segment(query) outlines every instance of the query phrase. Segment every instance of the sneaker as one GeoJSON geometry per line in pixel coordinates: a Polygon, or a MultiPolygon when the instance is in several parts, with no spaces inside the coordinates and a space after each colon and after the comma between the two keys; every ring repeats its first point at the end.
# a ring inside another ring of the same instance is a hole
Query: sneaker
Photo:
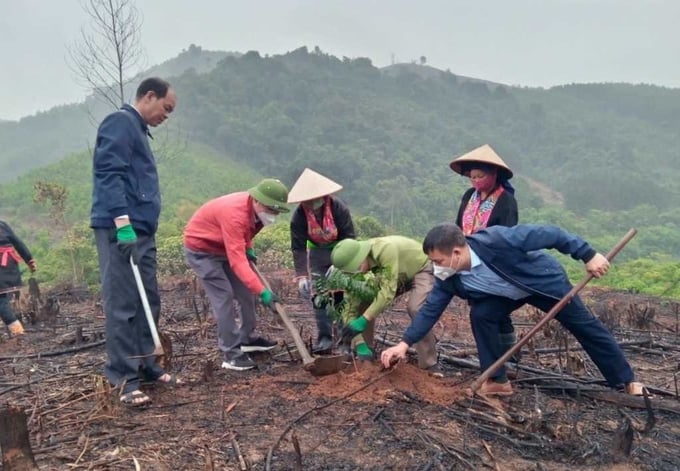
{"type": "Polygon", "coordinates": [[[320,353],[328,353],[332,350],[333,344],[333,340],[329,337],[322,337],[318,339],[316,346],[313,346],[312,353],[322,354],[320,353]]]}
{"type": "Polygon", "coordinates": [[[507,381],[503,383],[496,382],[492,380],[486,380],[481,386],[477,392],[479,394],[489,396],[509,396],[513,394],[511,383],[507,381]]]}
{"type": "Polygon", "coordinates": [[[439,364],[440,363],[435,363],[435,364],[429,367],[424,369],[429,375],[435,378],[444,378],[444,373],[439,364]]]}
{"type": "Polygon", "coordinates": [[[252,352],[263,352],[272,350],[276,347],[277,343],[269,340],[263,337],[257,337],[252,339],[247,343],[241,343],[240,350],[245,353],[252,352]]]}
{"type": "Polygon", "coordinates": [[[242,354],[237,356],[230,359],[225,358],[221,366],[223,368],[238,371],[242,371],[252,369],[257,366],[256,362],[251,359],[249,355],[245,354],[242,354]]]}

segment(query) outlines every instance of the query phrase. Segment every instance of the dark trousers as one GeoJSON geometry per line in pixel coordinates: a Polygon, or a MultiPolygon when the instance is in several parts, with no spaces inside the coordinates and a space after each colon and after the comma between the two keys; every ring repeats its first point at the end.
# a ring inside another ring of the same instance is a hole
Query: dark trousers
{"type": "MultiPolygon", "coordinates": [[[[619,387],[633,381],[634,374],[621,349],[612,335],[600,321],[590,313],[579,297],[575,296],[555,317],[579,342],[598,368],[611,387],[619,387]]],[[[470,321],[477,346],[481,369],[485,370],[490,366],[504,353],[498,340],[500,325],[514,311],[526,303],[547,312],[559,301],[548,298],[534,295],[517,301],[495,295],[471,300],[470,321]]],[[[505,376],[504,366],[493,377],[500,378],[505,376]]]]}
{"type": "MultiPolygon", "coordinates": [[[[330,255],[332,250],[323,248],[310,248],[308,251],[308,269],[311,282],[313,287],[315,281],[324,276],[331,265],[330,255]]],[[[317,327],[318,339],[325,337],[332,338],[332,323],[328,316],[326,307],[314,310],[317,327]]]]}
{"type": "Polygon", "coordinates": [[[10,293],[0,294],[0,318],[7,326],[17,320],[17,318],[15,314],[11,308],[10,299],[10,293]]]}
{"type": "MultiPolygon", "coordinates": [[[[98,255],[105,317],[106,344],[107,360],[104,371],[111,384],[123,387],[123,393],[138,389],[142,380],[154,381],[164,373],[155,362],[155,356],[151,355],[154,350],[154,345],[129,260],[123,257],[116,242],[115,229],[94,229],[98,255]]],[[[160,312],[160,302],[156,274],[157,263],[155,239],[150,236],[139,235],[137,244],[139,260],[138,266],[153,317],[157,325],[160,312]]]]}

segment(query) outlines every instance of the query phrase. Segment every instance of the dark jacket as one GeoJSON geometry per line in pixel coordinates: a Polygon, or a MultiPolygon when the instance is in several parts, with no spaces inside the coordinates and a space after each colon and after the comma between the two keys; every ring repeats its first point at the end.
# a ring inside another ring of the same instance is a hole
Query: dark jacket
{"type": "Polygon", "coordinates": [[[18,263],[12,255],[18,254],[26,263],[33,258],[30,251],[26,246],[14,233],[7,223],[0,221],[0,291],[6,290],[10,288],[21,286],[21,276],[18,263]],[[11,249],[12,254],[8,253],[11,249]]]}
{"type": "Polygon", "coordinates": [[[149,133],[148,127],[137,111],[127,103],[119,110],[107,116],[100,125],[98,130],[93,160],[93,187],[91,217],[91,228],[114,228],[113,218],[127,214],[135,230],[144,234],[153,235],[157,229],[161,203],[159,182],[155,159],[150,148],[148,139],[149,133]]]}
{"type": "MultiPolygon", "coordinates": [[[[486,227],[497,226],[495,225],[506,226],[513,226],[517,224],[518,220],[518,208],[516,200],[513,195],[508,191],[504,191],[498,199],[493,208],[489,217],[486,227]]],[[[470,187],[464,194],[461,200],[456,220],[456,224],[462,228],[462,219],[464,211],[475,189],[470,187]]]]}
{"type": "MultiPolygon", "coordinates": [[[[554,249],[586,263],[597,253],[586,241],[555,226],[533,225],[518,225],[513,227],[493,226],[466,237],[469,246],[489,268],[502,278],[530,294],[547,297],[557,300],[561,299],[572,287],[564,270],[558,260],[541,249],[554,249]]],[[[457,274],[445,280],[436,279],[434,286],[426,302],[416,314],[402,339],[410,345],[419,341],[430,331],[454,296],[470,298],[470,293],[464,292],[457,274]]]]}
{"type": "MultiPolygon", "coordinates": [[[[301,276],[307,276],[307,251],[309,238],[308,235],[307,217],[301,205],[299,205],[294,212],[291,218],[290,228],[291,232],[291,247],[293,254],[296,275],[301,276]]],[[[335,242],[350,238],[351,239],[355,238],[355,231],[349,208],[338,198],[331,196],[331,210],[338,232],[338,237],[335,242]]],[[[322,247],[316,247],[328,251],[329,267],[330,265],[330,252],[336,243],[322,247]]],[[[320,224],[323,213],[316,218],[320,224]]]]}

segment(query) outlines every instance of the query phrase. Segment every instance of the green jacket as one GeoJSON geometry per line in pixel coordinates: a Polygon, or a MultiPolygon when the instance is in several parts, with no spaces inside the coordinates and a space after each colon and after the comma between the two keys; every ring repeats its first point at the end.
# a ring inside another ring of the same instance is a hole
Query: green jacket
{"type": "Polygon", "coordinates": [[[369,257],[376,264],[371,268],[387,268],[380,282],[380,289],[375,298],[363,314],[369,320],[375,319],[394,299],[400,286],[406,286],[421,271],[429,264],[429,260],[423,251],[421,243],[409,238],[396,235],[369,239],[371,246],[369,257]]]}

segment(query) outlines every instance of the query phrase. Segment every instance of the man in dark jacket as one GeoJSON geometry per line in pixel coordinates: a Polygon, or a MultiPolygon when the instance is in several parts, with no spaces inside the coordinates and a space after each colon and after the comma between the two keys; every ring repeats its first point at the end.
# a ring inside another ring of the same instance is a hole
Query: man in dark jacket
{"type": "MultiPolygon", "coordinates": [[[[425,304],[414,317],[398,345],[383,351],[381,359],[387,367],[394,358],[404,358],[409,346],[420,340],[435,324],[454,295],[469,300],[471,326],[477,346],[481,369],[486,371],[503,353],[498,339],[499,327],[502,321],[514,311],[526,303],[547,312],[572,288],[565,271],[557,260],[541,249],[555,249],[585,263],[587,271],[595,277],[603,276],[609,268],[609,261],[582,239],[553,226],[521,225],[511,227],[493,226],[466,237],[455,224],[442,224],[430,230],[423,243],[423,249],[433,263],[436,282],[425,304]]],[[[573,334],[597,366],[611,387],[623,388],[632,393],[641,393],[642,385],[634,382],[634,374],[622,351],[611,334],[600,321],[589,312],[579,297],[575,296],[555,318],[573,334]]],[[[501,368],[493,377],[482,385],[479,393],[491,395],[511,395],[513,390],[507,379],[505,369],[501,368]]]]}
{"type": "Polygon", "coordinates": [[[99,126],[93,160],[93,200],[91,212],[91,226],[94,230],[98,254],[106,324],[106,347],[108,359],[105,368],[105,373],[110,382],[121,389],[121,402],[130,405],[144,405],[152,400],[139,389],[142,379],[174,384],[177,379],[162,371],[149,354],[155,350],[131,267],[131,259],[138,265],[154,319],[158,320],[160,304],[156,275],[156,251],[155,238],[161,206],[159,183],[155,160],[149,144],[149,126],[154,127],[163,123],[174,110],[176,103],[176,94],[167,82],[158,78],[147,78],[138,86],[134,107],[126,104],[119,110],[107,116],[99,126]]]}
{"type": "Polygon", "coordinates": [[[21,274],[19,268],[19,263],[23,260],[28,266],[31,272],[36,271],[36,263],[27,247],[15,234],[9,225],[3,221],[0,221],[0,318],[8,327],[12,336],[16,336],[24,334],[24,330],[23,326],[11,309],[9,295],[19,290],[21,285],[21,274]]]}

